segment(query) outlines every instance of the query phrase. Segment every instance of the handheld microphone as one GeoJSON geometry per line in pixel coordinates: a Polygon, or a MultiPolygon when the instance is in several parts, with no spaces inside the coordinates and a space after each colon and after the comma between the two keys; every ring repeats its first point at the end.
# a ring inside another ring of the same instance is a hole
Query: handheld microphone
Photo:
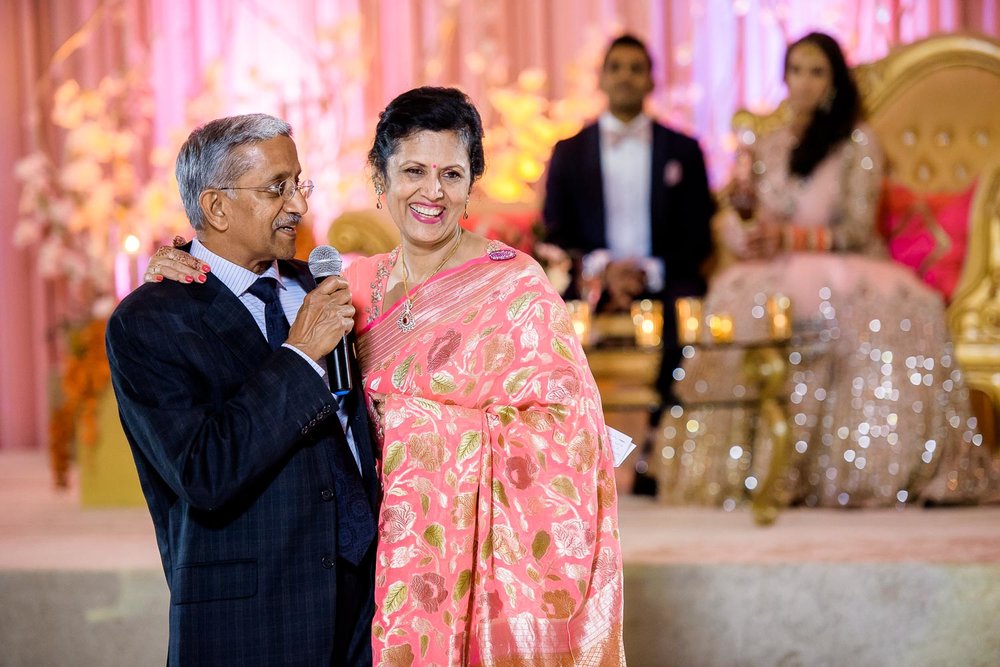
{"type": "MultiPolygon", "coordinates": [[[[347,332],[342,339],[327,357],[328,373],[331,390],[336,396],[343,396],[350,393],[353,387],[352,378],[352,372],[356,358],[352,343],[348,340],[350,332],[347,332]]],[[[340,276],[343,263],[339,251],[328,245],[320,245],[313,249],[310,254],[308,260],[309,269],[317,284],[321,283],[325,278],[332,276],[340,276]]]]}

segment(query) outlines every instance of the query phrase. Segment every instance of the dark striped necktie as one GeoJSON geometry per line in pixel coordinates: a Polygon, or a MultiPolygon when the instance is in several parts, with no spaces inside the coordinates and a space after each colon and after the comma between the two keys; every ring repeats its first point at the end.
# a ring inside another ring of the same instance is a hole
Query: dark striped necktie
{"type": "Polygon", "coordinates": [[[264,313],[265,319],[267,340],[272,350],[278,349],[287,339],[290,328],[279,299],[276,279],[269,277],[260,277],[247,291],[265,303],[264,313]]]}

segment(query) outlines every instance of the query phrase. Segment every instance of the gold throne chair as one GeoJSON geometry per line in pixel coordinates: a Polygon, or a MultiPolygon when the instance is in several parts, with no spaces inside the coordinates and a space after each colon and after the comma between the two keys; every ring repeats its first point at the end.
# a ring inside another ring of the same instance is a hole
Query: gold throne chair
{"type": "MultiPolygon", "coordinates": [[[[957,357],[973,395],[974,406],[986,441],[997,445],[997,417],[1000,412],[1000,186],[1000,41],[970,34],[939,35],[898,48],[879,61],[857,67],[855,73],[869,121],[880,140],[887,158],[887,178],[913,191],[933,195],[958,195],[971,189],[965,258],[947,311],[957,357]]],[[[948,242],[932,214],[921,216],[940,245],[931,252],[945,251],[948,242]]]]}
{"type": "Polygon", "coordinates": [[[354,253],[366,256],[387,252],[399,244],[399,232],[386,211],[371,208],[347,211],[338,216],[330,225],[327,236],[329,243],[343,254],[354,253]]]}

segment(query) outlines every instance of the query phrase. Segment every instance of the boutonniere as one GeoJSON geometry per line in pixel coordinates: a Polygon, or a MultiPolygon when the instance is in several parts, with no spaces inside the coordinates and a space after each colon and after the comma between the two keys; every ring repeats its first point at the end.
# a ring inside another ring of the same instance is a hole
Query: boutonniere
{"type": "Polygon", "coordinates": [[[669,160],[664,167],[663,176],[663,182],[668,188],[676,185],[683,179],[683,170],[681,164],[675,160],[669,160]]]}

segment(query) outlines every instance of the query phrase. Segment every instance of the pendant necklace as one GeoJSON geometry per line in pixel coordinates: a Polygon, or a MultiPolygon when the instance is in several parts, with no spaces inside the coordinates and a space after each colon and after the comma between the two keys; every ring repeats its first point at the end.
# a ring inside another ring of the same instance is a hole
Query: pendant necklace
{"type": "MultiPolygon", "coordinates": [[[[402,281],[404,289],[404,301],[401,312],[396,321],[398,327],[402,332],[407,333],[413,330],[415,323],[414,317],[412,311],[412,299],[409,294],[408,281],[408,272],[403,247],[401,244],[400,249],[400,259],[402,263],[402,281]]],[[[444,266],[455,254],[460,244],[464,229],[459,226],[459,230],[456,241],[448,254],[426,278],[420,284],[440,272],[444,266]]]]}

